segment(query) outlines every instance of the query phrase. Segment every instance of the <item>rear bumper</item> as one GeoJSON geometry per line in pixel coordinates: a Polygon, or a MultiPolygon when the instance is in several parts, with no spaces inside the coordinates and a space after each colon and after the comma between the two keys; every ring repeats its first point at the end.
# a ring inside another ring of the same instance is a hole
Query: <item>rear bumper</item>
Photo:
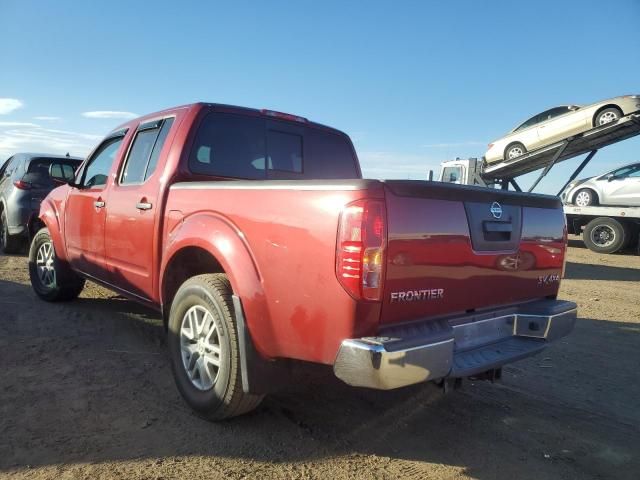
{"type": "Polygon", "coordinates": [[[463,377],[475,375],[539,353],[552,341],[565,336],[573,330],[577,316],[576,303],[554,300],[545,300],[525,304],[511,308],[457,317],[414,323],[404,326],[390,328],[383,332],[382,336],[343,340],[333,367],[335,375],[349,385],[387,390],[427,381],[450,377],[463,377]]]}

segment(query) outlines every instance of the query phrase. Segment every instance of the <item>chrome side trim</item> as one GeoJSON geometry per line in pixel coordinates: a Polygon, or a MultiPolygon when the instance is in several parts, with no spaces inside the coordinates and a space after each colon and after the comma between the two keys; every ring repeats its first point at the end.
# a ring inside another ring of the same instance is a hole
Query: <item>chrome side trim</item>
{"type": "Polygon", "coordinates": [[[330,183],[322,182],[299,180],[223,180],[219,181],[185,182],[176,183],[170,186],[170,190],[188,190],[197,189],[224,190],[288,190],[311,191],[353,191],[366,189],[375,183],[380,183],[379,181],[371,180],[349,181],[342,181],[338,180],[330,183]]]}

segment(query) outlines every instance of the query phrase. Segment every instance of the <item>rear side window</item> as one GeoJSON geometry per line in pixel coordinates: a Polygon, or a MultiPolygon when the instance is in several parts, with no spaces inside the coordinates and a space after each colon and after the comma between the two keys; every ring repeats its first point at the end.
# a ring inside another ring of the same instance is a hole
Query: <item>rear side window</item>
{"type": "Polygon", "coordinates": [[[250,179],[265,179],[265,147],[264,122],[263,118],[230,114],[214,113],[206,117],[198,130],[193,148],[190,155],[189,164],[192,172],[200,174],[226,177],[250,179]]]}
{"type": "Polygon", "coordinates": [[[194,173],[214,176],[247,179],[339,179],[359,178],[351,144],[344,136],[323,130],[293,123],[267,121],[260,117],[221,113],[211,113],[205,117],[197,132],[189,158],[189,168],[194,173]]]}
{"type": "Polygon", "coordinates": [[[173,117],[169,119],[147,123],[140,125],[135,137],[127,158],[120,182],[122,184],[134,184],[144,182],[155,170],[159,156],[173,121],[173,117]]]}
{"type": "Polygon", "coordinates": [[[515,131],[519,131],[530,127],[537,124],[541,122],[540,117],[542,114],[540,114],[533,117],[526,121],[514,130],[515,131]]]}
{"type": "Polygon", "coordinates": [[[354,154],[350,143],[345,136],[335,133],[314,128],[308,128],[305,136],[306,140],[307,159],[305,169],[305,178],[314,179],[348,179],[359,178],[354,154]]]}

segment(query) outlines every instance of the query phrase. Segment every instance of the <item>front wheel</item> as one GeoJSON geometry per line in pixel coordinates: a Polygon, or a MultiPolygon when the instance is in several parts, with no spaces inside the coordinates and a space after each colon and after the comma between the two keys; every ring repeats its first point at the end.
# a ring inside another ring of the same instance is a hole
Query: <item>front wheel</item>
{"type": "Polygon", "coordinates": [[[587,248],[595,252],[609,254],[617,252],[625,247],[631,237],[631,230],[619,221],[613,218],[603,217],[599,217],[589,222],[585,227],[583,231],[583,240],[587,248]]]}
{"type": "Polygon", "coordinates": [[[221,420],[246,413],[256,408],[263,399],[262,395],[247,394],[243,391],[240,362],[240,351],[232,299],[232,289],[225,274],[206,274],[193,277],[185,282],[178,290],[171,305],[168,324],[169,334],[168,345],[172,369],[178,389],[189,406],[208,420],[221,420]]]}
{"type": "Polygon", "coordinates": [[[43,228],[34,236],[29,253],[29,275],[32,286],[36,294],[44,300],[51,302],[70,300],[75,299],[80,294],[86,282],[56,257],[55,249],[47,228],[43,228]]]}
{"type": "Polygon", "coordinates": [[[577,206],[584,207],[592,205],[597,205],[597,196],[593,190],[587,189],[580,189],[576,194],[574,198],[574,204],[577,206]]]}
{"type": "Polygon", "coordinates": [[[521,156],[526,153],[526,149],[523,144],[519,143],[513,143],[506,148],[505,153],[504,160],[511,160],[521,156]]]}

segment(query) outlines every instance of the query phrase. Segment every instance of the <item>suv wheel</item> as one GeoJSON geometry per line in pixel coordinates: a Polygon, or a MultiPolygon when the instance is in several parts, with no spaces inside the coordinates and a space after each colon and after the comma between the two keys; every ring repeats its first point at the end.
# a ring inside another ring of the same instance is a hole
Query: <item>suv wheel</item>
{"type": "Polygon", "coordinates": [[[264,396],[244,393],[242,386],[239,346],[232,299],[232,289],[225,274],[206,274],[193,277],[188,280],[180,287],[173,300],[169,316],[168,326],[169,334],[168,345],[172,369],[178,389],[189,406],[208,420],[220,420],[244,414],[256,408],[264,396]]]}
{"type": "Polygon", "coordinates": [[[85,281],[72,271],[69,266],[57,259],[53,243],[47,228],[43,228],[35,235],[29,251],[29,275],[32,286],[36,294],[44,300],[52,302],[76,299],[84,287],[85,281]]]}
{"type": "Polygon", "coordinates": [[[20,238],[15,236],[10,235],[8,229],[8,223],[6,213],[4,209],[0,215],[0,249],[4,253],[10,254],[19,252],[20,246],[20,238]]]}

